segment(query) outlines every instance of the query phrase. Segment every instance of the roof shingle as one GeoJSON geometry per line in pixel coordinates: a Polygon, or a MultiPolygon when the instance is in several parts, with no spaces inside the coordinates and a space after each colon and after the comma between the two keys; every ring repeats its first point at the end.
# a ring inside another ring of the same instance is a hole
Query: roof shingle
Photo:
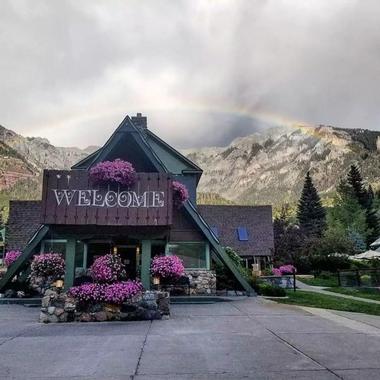
{"type": "Polygon", "coordinates": [[[198,205],[198,209],[200,213],[210,226],[217,229],[218,233],[218,238],[223,246],[228,246],[236,250],[242,256],[268,256],[273,255],[274,243],[272,215],[272,206],[243,206],[221,205],[198,205]],[[240,227],[246,227],[248,234],[248,241],[239,241],[237,230],[240,227]]]}

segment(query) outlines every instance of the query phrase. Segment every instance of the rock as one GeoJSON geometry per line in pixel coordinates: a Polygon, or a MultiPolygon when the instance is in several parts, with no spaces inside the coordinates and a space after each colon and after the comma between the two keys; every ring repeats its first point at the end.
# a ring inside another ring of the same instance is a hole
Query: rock
{"type": "Polygon", "coordinates": [[[59,322],[67,322],[68,320],[68,313],[64,312],[62,314],[58,316],[59,322]]]}
{"type": "Polygon", "coordinates": [[[52,306],[50,306],[47,308],[48,314],[53,315],[56,309],[56,307],[52,306]]]}
{"type": "Polygon", "coordinates": [[[95,320],[99,322],[103,322],[107,320],[107,313],[104,311],[98,311],[100,312],[96,312],[94,315],[95,320]]]}
{"type": "Polygon", "coordinates": [[[79,321],[82,322],[90,322],[92,319],[90,314],[88,313],[82,313],[80,316],[79,321]]]}
{"type": "Polygon", "coordinates": [[[9,289],[4,292],[4,297],[7,298],[12,298],[16,297],[17,294],[15,290],[11,289],[9,289]]]}
{"type": "Polygon", "coordinates": [[[59,317],[60,316],[64,313],[64,309],[62,308],[56,308],[55,313],[55,315],[59,317]]]}
{"type": "Polygon", "coordinates": [[[41,311],[39,318],[39,322],[42,323],[48,323],[49,321],[48,315],[46,313],[42,312],[41,311]]]}
{"type": "Polygon", "coordinates": [[[59,321],[57,316],[53,314],[54,315],[48,315],[48,322],[51,323],[57,323],[59,321]]]}
{"type": "Polygon", "coordinates": [[[50,304],[50,296],[44,296],[42,299],[42,307],[47,308],[50,304]]]}
{"type": "Polygon", "coordinates": [[[44,293],[44,296],[55,296],[53,297],[57,296],[57,292],[51,289],[46,289],[44,293]]]}
{"type": "Polygon", "coordinates": [[[76,309],[76,305],[71,303],[66,303],[65,302],[64,309],[67,312],[74,311],[76,309]]]}

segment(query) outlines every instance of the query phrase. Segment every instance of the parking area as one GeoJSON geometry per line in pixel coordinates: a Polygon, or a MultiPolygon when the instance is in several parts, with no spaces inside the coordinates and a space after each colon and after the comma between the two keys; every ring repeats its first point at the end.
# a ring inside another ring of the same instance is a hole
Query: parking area
{"type": "Polygon", "coordinates": [[[277,304],[254,298],[231,302],[199,305],[172,305],[172,319],[159,321],[55,324],[43,325],[37,323],[38,309],[14,305],[0,305],[0,379],[76,379],[80,380],[171,379],[241,379],[345,379],[380,378],[380,332],[372,316],[369,321],[362,317],[357,323],[347,315],[332,314],[318,315],[303,309],[277,304]]]}

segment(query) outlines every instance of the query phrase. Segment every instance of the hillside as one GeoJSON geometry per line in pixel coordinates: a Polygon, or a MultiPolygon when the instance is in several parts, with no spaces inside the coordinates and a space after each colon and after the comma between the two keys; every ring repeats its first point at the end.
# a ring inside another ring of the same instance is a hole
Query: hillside
{"type": "Polygon", "coordinates": [[[310,170],[316,185],[325,197],[330,196],[332,191],[351,163],[356,162],[362,169],[364,178],[368,179],[377,189],[380,184],[380,132],[357,129],[341,129],[328,126],[306,127],[301,126],[296,128],[274,128],[267,131],[236,139],[227,147],[213,147],[183,150],[184,154],[205,170],[199,185],[199,191],[218,194],[222,197],[236,203],[251,204],[263,204],[267,203],[278,205],[284,202],[293,202],[298,199],[302,186],[305,173],[310,170]]]}
{"type": "Polygon", "coordinates": [[[0,208],[7,207],[9,199],[39,199],[41,192],[41,175],[44,168],[48,168],[67,169],[96,149],[96,147],[90,147],[84,150],[77,148],[56,147],[51,144],[47,139],[31,137],[24,137],[0,125],[0,208]]]}

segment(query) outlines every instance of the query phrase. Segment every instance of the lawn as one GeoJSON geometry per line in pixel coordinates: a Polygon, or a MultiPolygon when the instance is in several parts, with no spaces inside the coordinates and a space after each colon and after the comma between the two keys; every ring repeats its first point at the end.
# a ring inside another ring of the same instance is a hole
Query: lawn
{"type": "Polygon", "coordinates": [[[304,291],[298,291],[295,292],[291,291],[287,291],[287,296],[290,298],[284,299],[274,299],[274,301],[285,304],[305,306],[319,308],[364,313],[374,315],[380,315],[380,305],[373,304],[347,299],[340,297],[327,295],[304,291]]]}
{"type": "Polygon", "coordinates": [[[380,290],[377,288],[354,288],[356,287],[351,288],[335,287],[336,288],[332,288],[324,289],[330,292],[344,294],[348,295],[353,296],[370,299],[380,301],[380,290]]]}
{"type": "Polygon", "coordinates": [[[329,274],[331,275],[322,275],[321,277],[309,278],[302,278],[298,280],[308,285],[315,286],[327,287],[329,288],[338,286],[338,279],[337,275],[333,274],[329,274]]]}

